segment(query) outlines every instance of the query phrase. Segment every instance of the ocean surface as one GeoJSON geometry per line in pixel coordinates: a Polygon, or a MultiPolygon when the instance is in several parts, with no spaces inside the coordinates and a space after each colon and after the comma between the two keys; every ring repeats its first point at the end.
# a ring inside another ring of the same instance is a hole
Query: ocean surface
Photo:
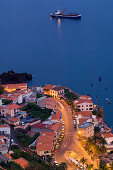
{"type": "Polygon", "coordinates": [[[98,94],[98,99],[97,103],[104,107],[105,115],[104,120],[108,123],[109,127],[113,126],[113,6],[113,0],[9,0],[0,0],[0,71],[1,73],[12,69],[17,72],[27,72],[34,75],[33,81],[28,84],[33,85],[44,85],[48,83],[59,84],[64,85],[81,94],[90,94],[95,102],[95,98],[98,94]],[[82,18],[80,21],[76,20],[63,19],[59,20],[55,19],[50,19],[49,14],[58,9],[63,9],[68,7],[68,11],[75,11],[82,14],[82,18]],[[105,100],[107,96],[111,100],[112,104],[108,104],[105,100]],[[102,76],[102,80],[100,83],[97,77],[102,76]],[[93,87],[91,87],[91,83],[93,83],[93,87]]]}

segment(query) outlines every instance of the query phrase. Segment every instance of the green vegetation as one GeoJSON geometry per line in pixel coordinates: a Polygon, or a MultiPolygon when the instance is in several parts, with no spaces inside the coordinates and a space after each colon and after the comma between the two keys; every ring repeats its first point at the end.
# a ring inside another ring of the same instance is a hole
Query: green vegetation
{"type": "Polygon", "coordinates": [[[92,113],[98,117],[99,118],[103,118],[104,116],[103,112],[104,112],[102,108],[103,107],[98,106],[97,109],[92,112],[92,113]]]}
{"type": "Polygon", "coordinates": [[[23,133],[17,133],[16,136],[20,143],[26,147],[28,147],[40,134],[38,131],[33,137],[29,137],[27,134],[23,133]]]}
{"type": "Polygon", "coordinates": [[[83,170],[86,163],[87,163],[87,159],[86,159],[83,157],[80,161],[83,165],[83,170]]]}
{"type": "Polygon", "coordinates": [[[2,86],[0,86],[0,94],[1,96],[4,92],[4,87],[2,86]]]}
{"type": "Polygon", "coordinates": [[[10,104],[12,101],[12,100],[3,99],[2,102],[4,105],[10,104]]]}
{"type": "Polygon", "coordinates": [[[75,107],[73,103],[74,100],[78,99],[78,97],[75,93],[71,92],[67,89],[64,89],[64,91],[66,99],[66,103],[70,106],[71,106],[72,110],[75,111],[76,111],[75,107]]]}
{"type": "Polygon", "coordinates": [[[42,94],[41,93],[37,93],[36,97],[38,98],[42,97],[42,94]]]}
{"type": "Polygon", "coordinates": [[[23,106],[22,110],[27,112],[29,115],[30,116],[34,118],[38,118],[42,120],[40,121],[44,121],[51,116],[52,109],[46,109],[48,108],[43,109],[39,107],[36,103],[28,103],[24,108],[23,106]]]}
{"type": "Polygon", "coordinates": [[[78,99],[78,97],[75,93],[71,92],[67,89],[64,90],[65,96],[67,98],[67,102],[68,102],[70,106],[74,100],[78,99]]]}
{"type": "Polygon", "coordinates": [[[107,170],[106,165],[106,164],[102,159],[99,164],[99,170],[107,170]]]}
{"type": "Polygon", "coordinates": [[[21,157],[27,160],[28,162],[29,160],[29,165],[30,163],[29,167],[26,168],[26,170],[32,170],[30,169],[35,170],[53,170],[53,166],[52,168],[51,165],[47,164],[45,161],[41,160],[41,158],[39,156],[32,153],[32,154],[28,152],[21,151],[17,149],[15,149],[13,148],[14,153],[10,156],[12,156],[12,158],[17,159],[21,157]]]}
{"type": "Polygon", "coordinates": [[[94,134],[100,133],[100,128],[98,127],[94,127],[94,134]]]}
{"type": "Polygon", "coordinates": [[[96,159],[97,160],[97,164],[99,167],[99,161],[98,163],[99,158],[98,160],[99,156],[101,156],[103,161],[104,156],[104,153],[106,153],[106,147],[105,146],[106,142],[104,138],[99,135],[101,134],[95,134],[94,136],[86,139],[87,140],[82,141],[83,145],[87,151],[90,156],[91,156],[93,160],[96,159]]]}
{"type": "Polygon", "coordinates": [[[56,170],[67,170],[67,164],[64,162],[62,162],[57,168],[56,166],[56,170]]]}
{"type": "Polygon", "coordinates": [[[11,170],[23,170],[23,168],[19,167],[21,166],[12,161],[9,162],[5,163],[6,162],[1,162],[0,164],[4,169],[11,170]]]}

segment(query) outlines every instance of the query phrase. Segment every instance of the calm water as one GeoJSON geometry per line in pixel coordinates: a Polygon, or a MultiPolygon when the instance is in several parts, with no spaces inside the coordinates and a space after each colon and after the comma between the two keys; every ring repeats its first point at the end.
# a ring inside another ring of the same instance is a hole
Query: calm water
{"type": "Polygon", "coordinates": [[[28,72],[35,75],[34,79],[32,83],[40,85],[44,85],[46,83],[51,83],[60,84],[68,86],[75,91],[84,94],[90,94],[94,99],[97,94],[99,97],[98,103],[104,106],[105,112],[105,119],[111,128],[113,124],[113,51],[113,12],[112,8],[113,4],[113,0],[9,0],[1,0],[0,3],[0,72],[7,71],[12,69],[18,72],[28,72]],[[50,20],[49,13],[57,9],[62,9],[67,7],[70,11],[74,10],[82,14],[82,20],[80,21],[64,19],[62,20],[50,20]],[[107,97],[112,100],[112,104],[108,105],[105,99],[107,97]],[[103,82],[98,82],[98,76],[103,76],[103,82]],[[91,87],[90,83],[94,83],[94,87],[91,87]],[[104,90],[106,86],[109,90],[104,90]]]}

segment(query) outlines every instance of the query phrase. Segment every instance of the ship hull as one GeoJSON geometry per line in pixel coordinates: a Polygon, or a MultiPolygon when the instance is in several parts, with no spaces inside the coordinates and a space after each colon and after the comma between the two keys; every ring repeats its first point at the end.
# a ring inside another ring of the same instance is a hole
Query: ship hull
{"type": "Polygon", "coordinates": [[[51,14],[50,17],[55,18],[63,18],[76,19],[81,19],[81,15],[59,15],[51,14]]]}

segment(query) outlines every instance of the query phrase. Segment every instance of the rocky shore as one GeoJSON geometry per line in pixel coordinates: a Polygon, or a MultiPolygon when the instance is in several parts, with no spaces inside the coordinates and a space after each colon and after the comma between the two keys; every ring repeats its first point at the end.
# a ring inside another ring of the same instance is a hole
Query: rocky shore
{"type": "Polygon", "coordinates": [[[27,73],[16,73],[12,70],[10,71],[6,72],[8,73],[5,72],[0,75],[0,80],[1,84],[4,84],[2,85],[7,84],[13,84],[22,83],[26,83],[28,81],[32,80],[32,75],[27,73]]]}

